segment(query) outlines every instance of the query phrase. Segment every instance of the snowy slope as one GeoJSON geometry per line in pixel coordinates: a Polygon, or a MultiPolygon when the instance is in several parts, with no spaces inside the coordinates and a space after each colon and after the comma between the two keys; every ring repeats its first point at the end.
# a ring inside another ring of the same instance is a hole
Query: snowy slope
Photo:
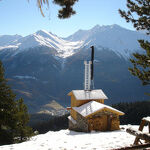
{"type": "Polygon", "coordinates": [[[17,40],[7,44],[8,45],[4,45],[0,44],[0,50],[10,48],[18,49],[17,50],[15,53],[16,54],[25,50],[29,50],[27,49],[37,47],[41,46],[45,46],[57,50],[58,56],[64,58],[73,55],[75,51],[74,50],[78,49],[82,46],[82,42],[80,41],[75,42],[71,42],[64,40],[63,39],[58,37],[55,35],[44,30],[40,30],[33,34],[29,35],[25,37],[20,38],[17,40]]]}
{"type": "MultiPolygon", "coordinates": [[[[29,140],[29,141],[18,144],[8,145],[4,146],[0,146],[0,150],[83,150],[81,149],[90,150],[109,150],[122,147],[129,146],[132,144],[133,144],[135,137],[125,132],[125,130],[116,131],[108,132],[98,132],[86,133],[76,132],[68,130],[61,130],[56,132],[50,131],[45,134],[42,134],[34,137],[29,140]]],[[[134,128],[138,129],[138,126],[134,126],[134,128]]],[[[129,126],[127,126],[120,126],[125,128],[129,126]]]]}
{"type": "Polygon", "coordinates": [[[21,38],[23,36],[17,35],[1,35],[0,38],[0,46],[5,46],[6,44],[6,46],[11,44],[13,42],[21,38]]]}
{"type": "Polygon", "coordinates": [[[150,36],[147,36],[146,34],[134,31],[128,30],[117,25],[113,25],[103,26],[96,25],[96,26],[89,30],[80,30],[68,37],[63,39],[63,38],[58,37],[58,36],[44,30],[40,30],[33,34],[23,37],[18,36],[3,38],[6,36],[0,36],[0,50],[8,49],[12,49],[17,51],[14,51],[14,56],[15,55],[23,51],[28,50],[31,48],[33,48],[41,46],[45,46],[52,49],[56,50],[56,51],[55,55],[64,58],[71,56],[82,49],[83,47],[87,47],[88,48],[92,45],[99,49],[105,48],[110,50],[114,52],[118,55],[127,58],[134,52],[140,49],[141,49],[139,44],[137,40],[140,39],[144,39],[150,41],[150,36]]]}
{"type": "Polygon", "coordinates": [[[66,40],[74,41],[81,40],[79,41],[84,41],[84,45],[87,45],[88,47],[92,45],[95,45],[96,47],[100,46],[103,47],[108,48],[118,54],[120,54],[125,57],[129,57],[129,55],[135,51],[140,49],[140,46],[137,40],[140,39],[145,39],[150,41],[150,36],[148,36],[145,34],[134,31],[129,30],[121,27],[115,24],[114,25],[102,26],[97,25],[91,29],[89,30],[80,30],[75,33],[72,35],[66,38],[66,40]]]}

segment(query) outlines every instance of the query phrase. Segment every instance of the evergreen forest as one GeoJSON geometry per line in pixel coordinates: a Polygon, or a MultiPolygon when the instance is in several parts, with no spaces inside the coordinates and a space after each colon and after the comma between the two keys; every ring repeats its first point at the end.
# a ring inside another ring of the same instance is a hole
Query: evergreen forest
{"type": "Polygon", "coordinates": [[[29,121],[29,115],[27,110],[27,106],[24,103],[23,99],[21,98],[17,100],[16,97],[16,96],[11,89],[12,88],[8,85],[7,81],[4,76],[4,70],[1,60],[0,62],[0,145],[16,143],[21,142],[27,140],[31,135],[32,137],[33,133],[32,128],[27,125],[27,124],[29,121]]]}

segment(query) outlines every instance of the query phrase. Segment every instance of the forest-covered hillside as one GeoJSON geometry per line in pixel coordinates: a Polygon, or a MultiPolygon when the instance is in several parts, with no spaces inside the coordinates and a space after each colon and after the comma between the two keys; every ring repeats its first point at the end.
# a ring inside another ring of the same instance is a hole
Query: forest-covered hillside
{"type": "Polygon", "coordinates": [[[150,116],[150,100],[146,101],[140,101],[136,102],[120,103],[112,105],[114,108],[119,109],[119,110],[124,112],[125,114],[125,115],[120,117],[120,123],[123,124],[133,124],[137,125],[141,123],[140,122],[143,117],[150,116]]]}

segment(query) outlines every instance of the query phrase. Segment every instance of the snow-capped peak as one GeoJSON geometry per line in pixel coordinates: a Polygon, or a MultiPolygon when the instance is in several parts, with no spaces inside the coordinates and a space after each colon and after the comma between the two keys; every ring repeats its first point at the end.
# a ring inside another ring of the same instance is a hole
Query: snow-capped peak
{"type": "Polygon", "coordinates": [[[124,29],[120,26],[116,24],[112,24],[114,25],[101,25],[103,26],[97,25],[95,26],[91,29],[87,31],[90,31],[91,33],[96,32],[101,32],[113,30],[120,30],[124,29]]]}
{"type": "Polygon", "coordinates": [[[43,29],[41,30],[39,30],[35,33],[37,34],[45,36],[43,35],[49,35],[51,33],[43,29]]]}
{"type": "Polygon", "coordinates": [[[15,48],[16,50],[15,54],[16,54],[29,49],[30,48],[38,47],[40,46],[44,46],[55,49],[57,52],[57,56],[65,58],[66,57],[73,55],[76,52],[73,50],[78,49],[82,46],[82,41],[74,42],[67,41],[55,35],[50,32],[48,32],[44,30],[40,30],[35,33],[32,34],[18,39],[19,40],[14,41],[8,45],[4,46],[1,46],[0,49],[9,48],[15,48]]]}
{"type": "MultiPolygon", "coordinates": [[[[70,56],[76,53],[77,48],[78,50],[85,46],[91,47],[89,46],[93,45],[96,47],[103,47],[113,51],[119,55],[123,56],[123,57],[127,58],[131,55],[130,54],[140,49],[140,46],[138,42],[139,39],[142,39],[150,41],[150,36],[140,33],[136,31],[132,31],[119,26],[119,25],[114,24],[112,25],[101,25],[103,26],[97,25],[89,30],[80,30],[68,37],[63,39],[52,33],[44,30],[40,30],[32,34],[25,37],[21,37],[8,43],[7,45],[0,42],[0,50],[8,48],[10,49],[11,48],[16,49],[16,54],[29,49],[32,48],[36,47],[45,46],[56,50],[56,55],[60,57],[65,58],[70,56]]],[[[1,41],[1,36],[0,39],[1,41]]]]}
{"type": "Polygon", "coordinates": [[[56,37],[58,36],[54,34],[45,30],[40,30],[35,33],[33,34],[38,35],[39,35],[45,38],[52,38],[54,40],[57,38],[58,40],[59,37],[56,37]]]}
{"type": "Polygon", "coordinates": [[[124,56],[122,57],[128,58],[130,55],[132,53],[140,49],[141,49],[139,44],[138,41],[140,39],[144,39],[150,41],[150,36],[140,33],[139,32],[126,29],[118,25],[114,24],[112,25],[105,25],[101,26],[97,25],[91,29],[89,30],[82,30],[82,32],[78,31],[74,34],[65,39],[72,41],[74,41],[80,40],[84,41],[84,45],[88,46],[88,47],[92,45],[99,47],[103,47],[113,51],[119,55],[124,56]]]}

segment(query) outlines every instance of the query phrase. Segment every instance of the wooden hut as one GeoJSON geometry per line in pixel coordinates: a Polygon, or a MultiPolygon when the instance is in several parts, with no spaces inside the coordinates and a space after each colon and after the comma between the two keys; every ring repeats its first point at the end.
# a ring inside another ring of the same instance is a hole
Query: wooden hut
{"type": "Polygon", "coordinates": [[[71,107],[67,109],[70,110],[70,116],[68,117],[69,121],[69,129],[77,131],[80,131],[89,132],[93,130],[102,131],[114,130],[118,130],[119,128],[120,123],[119,118],[120,115],[124,115],[124,113],[118,110],[104,104],[104,100],[109,98],[107,98],[107,97],[101,89],[93,90],[91,90],[91,84],[92,82],[94,86],[93,76],[94,70],[94,46],[92,46],[91,59],[91,61],[84,61],[85,68],[84,79],[84,90],[75,90],[71,91],[68,95],[71,96],[71,107]]]}
{"type": "Polygon", "coordinates": [[[124,115],[124,113],[118,110],[104,104],[104,100],[108,98],[107,97],[101,89],[96,89],[98,90],[87,90],[89,91],[83,90],[75,90],[71,91],[68,95],[71,96],[71,107],[67,109],[70,110],[70,116],[68,117],[69,121],[69,129],[71,130],[78,131],[89,132],[93,130],[100,131],[118,130],[119,128],[120,123],[119,118],[120,115],[124,115]]]}

